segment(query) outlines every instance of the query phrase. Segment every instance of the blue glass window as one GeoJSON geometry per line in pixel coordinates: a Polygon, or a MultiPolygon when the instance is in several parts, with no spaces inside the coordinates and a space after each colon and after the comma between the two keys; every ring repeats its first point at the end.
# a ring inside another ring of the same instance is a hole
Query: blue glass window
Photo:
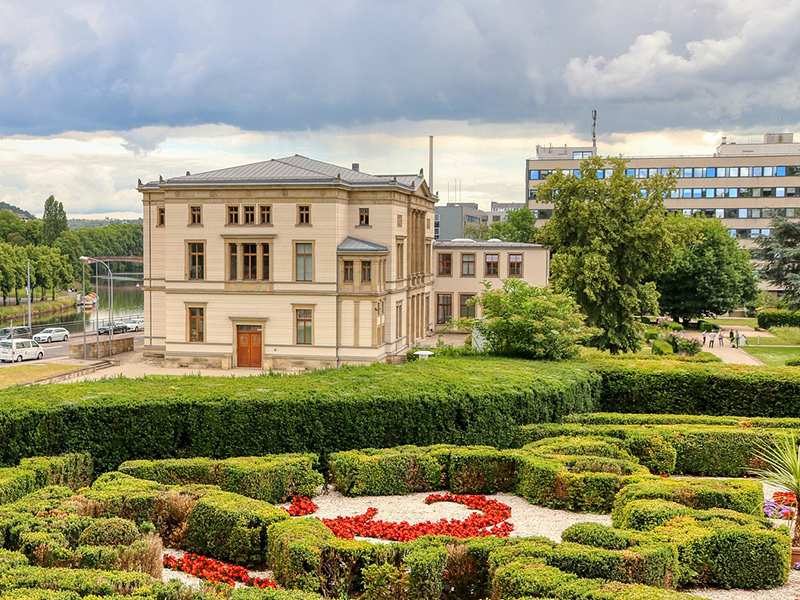
{"type": "Polygon", "coordinates": [[[785,188],[780,187],[775,189],[776,194],[776,197],[785,197],[785,188]]]}
{"type": "Polygon", "coordinates": [[[759,177],[763,176],[763,168],[761,167],[752,167],[752,176],[755,177],[759,177]]]}
{"type": "Polygon", "coordinates": [[[647,177],[647,169],[637,169],[637,178],[641,178],[643,179],[647,177]]]}
{"type": "Polygon", "coordinates": [[[572,175],[576,177],[580,178],[580,174],[581,174],[579,169],[575,169],[572,171],[572,175]]]}
{"type": "Polygon", "coordinates": [[[613,173],[613,169],[605,169],[605,176],[606,178],[610,178],[611,177],[613,173]]]}
{"type": "Polygon", "coordinates": [[[770,229],[761,229],[760,231],[762,236],[769,236],[770,234],[770,229]]]}
{"type": "MultiPolygon", "coordinates": [[[[764,169],[764,176],[767,177],[774,176],[774,167],[770,166],[765,166],[764,169]]],[[[784,171],[785,173],[785,168],[784,171]]]]}
{"type": "Polygon", "coordinates": [[[670,173],[670,169],[668,168],[660,168],[659,167],[658,172],[660,175],[667,175],[670,173]]]}
{"type": "Polygon", "coordinates": [[[597,170],[597,175],[598,179],[604,179],[604,172],[602,169],[598,169],[600,170],[597,170]]]}
{"type": "Polygon", "coordinates": [[[703,191],[701,188],[697,188],[692,190],[692,197],[695,198],[702,198],[703,196],[702,195],[703,191]]]}
{"type": "Polygon", "coordinates": [[[691,198],[691,194],[692,190],[687,188],[686,188],[682,190],[682,194],[683,198],[691,198]]]}
{"type": "Polygon", "coordinates": [[[530,173],[530,179],[533,180],[537,180],[540,178],[540,174],[538,170],[531,170],[530,173]]]}
{"type": "Polygon", "coordinates": [[[671,191],[670,189],[670,198],[679,198],[680,196],[680,191],[676,189],[672,189],[671,191]]]}
{"type": "Polygon", "coordinates": [[[786,174],[786,167],[784,166],[779,166],[775,168],[776,174],[776,176],[785,176],[786,174]]]}
{"type": "Polygon", "coordinates": [[[648,171],[648,177],[650,177],[654,176],[658,174],[658,169],[654,168],[649,168],[648,171]]]}
{"type": "Polygon", "coordinates": [[[715,218],[724,218],[724,209],[715,209],[715,218]]]}
{"type": "Polygon", "coordinates": [[[684,168],[680,170],[681,172],[681,177],[688,178],[692,177],[693,168],[684,168]]]}
{"type": "Polygon", "coordinates": [[[706,177],[712,178],[716,177],[716,168],[710,167],[711,168],[706,168],[705,173],[706,171],[706,177]]]}
{"type": "Polygon", "coordinates": [[[715,191],[715,196],[718,198],[722,198],[727,197],[727,192],[726,188],[716,188],[715,191]]]}
{"type": "Polygon", "coordinates": [[[750,168],[748,167],[742,167],[738,170],[740,170],[740,176],[743,177],[749,177],[750,175],[750,168]]]}
{"type": "Polygon", "coordinates": [[[697,178],[703,177],[703,168],[694,168],[693,172],[693,176],[697,178]]]}
{"type": "Polygon", "coordinates": [[[635,177],[636,175],[636,170],[634,169],[626,169],[626,177],[630,177],[628,178],[635,177]]]}
{"type": "Polygon", "coordinates": [[[717,168],[717,177],[727,177],[727,171],[728,171],[727,167],[719,167],[721,168],[717,168]]]}
{"type": "Polygon", "coordinates": [[[739,168],[737,167],[732,167],[728,168],[728,176],[732,178],[740,176],[739,175],[739,168]]]}
{"type": "Polygon", "coordinates": [[[715,196],[715,192],[714,188],[706,188],[705,191],[705,197],[708,198],[714,198],[715,196]]]}
{"type": "Polygon", "coordinates": [[[738,197],[738,188],[728,188],[728,197],[734,198],[738,197]]]}
{"type": "Polygon", "coordinates": [[[738,209],[738,218],[743,219],[747,218],[748,214],[747,215],[748,211],[746,208],[742,208],[738,209]]]}
{"type": "Polygon", "coordinates": [[[736,229],[728,229],[730,237],[735,238],[736,238],[736,229]]]}

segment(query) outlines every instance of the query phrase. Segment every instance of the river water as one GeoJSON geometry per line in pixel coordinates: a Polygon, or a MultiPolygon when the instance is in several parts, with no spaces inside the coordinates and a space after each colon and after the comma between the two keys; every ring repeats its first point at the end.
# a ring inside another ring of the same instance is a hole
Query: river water
{"type": "MultiPolygon", "coordinates": [[[[113,317],[114,322],[125,322],[132,318],[144,316],[144,295],[141,286],[141,275],[114,274],[113,297],[114,310],[113,317]]],[[[83,311],[77,307],[73,309],[61,311],[57,313],[33,317],[33,334],[49,326],[59,326],[64,327],[72,333],[79,333],[83,331],[83,311]]],[[[109,287],[102,279],[95,286],[95,291],[99,297],[99,306],[86,311],[86,332],[96,331],[97,327],[108,323],[109,317],[109,287]]],[[[14,325],[20,325],[26,324],[19,319],[14,319],[14,325]]],[[[9,321],[0,321],[0,326],[7,326],[9,321]]],[[[37,310],[34,302],[32,310],[37,310]]]]}

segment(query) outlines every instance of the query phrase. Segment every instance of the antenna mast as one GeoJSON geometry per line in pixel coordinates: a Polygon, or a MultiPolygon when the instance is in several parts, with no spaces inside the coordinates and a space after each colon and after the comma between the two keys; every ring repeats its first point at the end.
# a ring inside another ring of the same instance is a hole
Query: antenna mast
{"type": "Polygon", "coordinates": [[[597,110],[592,110],[592,126],[591,130],[592,136],[592,141],[593,153],[596,157],[597,150],[596,141],[596,130],[597,110]]]}

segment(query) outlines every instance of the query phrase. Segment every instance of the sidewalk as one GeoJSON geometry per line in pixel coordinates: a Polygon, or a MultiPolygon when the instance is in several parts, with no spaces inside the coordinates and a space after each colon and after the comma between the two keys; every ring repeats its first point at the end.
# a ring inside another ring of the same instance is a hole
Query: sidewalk
{"type": "MultiPolygon", "coordinates": [[[[730,345],[729,330],[737,331],[741,334],[744,333],[747,337],[747,346],[753,346],[757,344],[757,337],[775,337],[766,332],[756,332],[752,327],[746,326],[727,326],[721,325],[720,330],[724,335],[724,341],[722,345],[719,345],[718,334],[713,348],[709,348],[707,343],[701,350],[709,352],[720,358],[725,363],[764,366],[764,363],[739,348],[732,348],[730,345]]],[[[691,334],[702,343],[702,338],[700,334],[691,334]]]]}

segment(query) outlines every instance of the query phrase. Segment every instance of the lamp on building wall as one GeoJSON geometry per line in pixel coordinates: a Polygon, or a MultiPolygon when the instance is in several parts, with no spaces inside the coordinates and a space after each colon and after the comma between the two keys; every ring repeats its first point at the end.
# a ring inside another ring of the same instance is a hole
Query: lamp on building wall
{"type": "MultiPolygon", "coordinates": [[[[113,354],[112,350],[113,334],[113,314],[114,310],[113,299],[113,276],[110,267],[106,262],[96,258],[84,256],[80,256],[78,259],[88,264],[95,263],[99,263],[106,267],[108,271],[109,281],[109,358],[113,354]]],[[[98,336],[99,334],[99,326],[98,328],[98,336]]],[[[98,342],[98,350],[99,348],[99,340],[98,342]]]]}

